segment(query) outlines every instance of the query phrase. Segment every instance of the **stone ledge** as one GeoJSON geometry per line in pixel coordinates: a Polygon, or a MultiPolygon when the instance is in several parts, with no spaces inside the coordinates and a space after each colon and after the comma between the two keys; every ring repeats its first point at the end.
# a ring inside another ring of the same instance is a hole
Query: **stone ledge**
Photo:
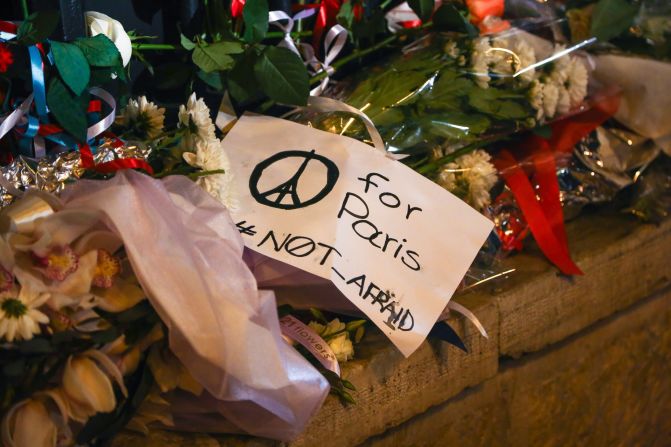
{"type": "Polygon", "coordinates": [[[560,447],[574,445],[597,446],[665,446],[671,438],[671,361],[671,286],[663,291],[620,312],[543,351],[503,363],[499,374],[483,383],[381,435],[369,439],[361,447],[430,446],[490,447],[505,446],[533,446],[560,447]]]}
{"type": "MultiPolygon", "coordinates": [[[[489,340],[483,339],[471,325],[460,318],[452,318],[451,323],[463,338],[471,352],[467,354],[440,342],[427,342],[407,360],[377,330],[371,330],[357,351],[357,360],[344,365],[343,374],[358,387],[357,406],[343,407],[336,399],[329,397],[304,434],[290,446],[329,446],[356,445],[448,400],[467,388],[486,382],[497,374],[500,356],[518,357],[524,353],[538,351],[570,336],[665,287],[670,281],[666,255],[671,248],[671,219],[659,226],[643,225],[623,216],[587,216],[569,225],[569,237],[576,260],[587,275],[577,278],[562,277],[532,248],[505,261],[505,267],[518,269],[500,290],[479,290],[455,298],[475,313],[490,333],[489,340]]],[[[271,441],[242,437],[178,434],[156,430],[148,438],[122,434],[114,444],[118,446],[201,445],[279,445],[271,441]]]]}

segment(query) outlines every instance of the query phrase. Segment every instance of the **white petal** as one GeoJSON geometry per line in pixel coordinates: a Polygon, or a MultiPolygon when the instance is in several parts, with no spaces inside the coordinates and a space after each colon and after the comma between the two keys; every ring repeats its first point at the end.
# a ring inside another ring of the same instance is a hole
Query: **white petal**
{"type": "Polygon", "coordinates": [[[114,394],[110,380],[96,364],[94,361],[86,357],[69,358],[63,376],[63,387],[68,396],[78,402],[89,406],[97,412],[110,412],[115,408],[116,402],[114,394]]]}
{"type": "Polygon", "coordinates": [[[7,321],[6,338],[10,343],[14,340],[17,329],[18,322],[16,318],[12,318],[7,319],[7,321]]]}
{"type": "Polygon", "coordinates": [[[21,447],[25,446],[46,447],[52,447],[56,445],[57,435],[57,428],[54,422],[50,418],[46,408],[41,402],[34,400],[28,400],[19,407],[12,416],[14,420],[9,419],[10,438],[9,447],[21,447]]]}

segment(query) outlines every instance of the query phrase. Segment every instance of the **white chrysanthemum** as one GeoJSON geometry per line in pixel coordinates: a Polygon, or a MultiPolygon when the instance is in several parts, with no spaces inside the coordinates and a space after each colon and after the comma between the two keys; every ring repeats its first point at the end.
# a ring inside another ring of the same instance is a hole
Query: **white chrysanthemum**
{"type": "Polygon", "coordinates": [[[536,58],[534,48],[523,40],[518,39],[512,49],[512,50],[517,56],[517,60],[514,67],[516,73],[523,71],[517,78],[524,83],[530,83],[535,77],[535,69],[531,68],[532,69],[525,70],[536,63],[536,58]]]}
{"type": "MultiPolygon", "coordinates": [[[[567,54],[552,61],[552,69],[550,73],[550,77],[555,83],[559,84],[563,84],[567,80],[568,76],[568,71],[570,63],[570,58],[567,54]]],[[[554,50],[553,54],[557,54],[565,50],[565,45],[557,45],[554,50]]]]}
{"type": "Polygon", "coordinates": [[[566,86],[570,99],[571,107],[576,107],[582,102],[587,94],[588,76],[587,70],[582,61],[577,58],[572,58],[569,67],[567,71],[568,75],[566,82],[566,86]]]}
{"type": "Polygon", "coordinates": [[[438,177],[438,184],[464,200],[476,209],[481,210],[487,206],[491,202],[490,190],[497,181],[496,170],[491,161],[491,156],[486,152],[482,150],[477,150],[460,157],[453,162],[446,164],[441,170],[438,177]]]}
{"type": "Polygon", "coordinates": [[[543,84],[543,111],[546,118],[550,119],[554,117],[556,113],[559,99],[559,89],[557,85],[553,82],[548,82],[543,84]]]}
{"type": "Polygon", "coordinates": [[[544,119],[543,98],[543,90],[544,84],[537,80],[532,83],[528,93],[529,99],[530,104],[535,111],[536,109],[536,118],[539,122],[544,119]]]}
{"type": "Polygon", "coordinates": [[[213,171],[224,170],[226,173],[220,173],[205,175],[198,178],[197,183],[200,186],[207,192],[230,209],[234,209],[236,206],[232,189],[232,175],[230,171],[230,163],[221,145],[221,141],[215,138],[208,141],[197,139],[195,145],[195,152],[183,152],[183,158],[188,164],[204,171],[213,171]]]}
{"type": "Polygon", "coordinates": [[[563,86],[558,86],[557,114],[560,116],[567,114],[571,109],[571,102],[569,93],[567,89],[563,86]]]}
{"type": "Polygon", "coordinates": [[[473,41],[471,56],[471,68],[476,84],[483,89],[487,89],[490,81],[489,71],[490,59],[490,51],[491,47],[488,38],[478,38],[473,41]]]}
{"type": "Polygon", "coordinates": [[[180,125],[186,127],[193,134],[197,135],[202,139],[206,141],[215,139],[215,127],[211,118],[209,109],[202,98],[197,98],[195,93],[192,93],[188,100],[186,105],[181,105],[178,114],[178,118],[180,125]]]}
{"type": "Polygon", "coordinates": [[[4,292],[0,297],[0,338],[4,337],[7,341],[11,342],[15,340],[27,340],[33,338],[33,335],[40,333],[39,323],[46,324],[49,322],[49,318],[43,313],[37,309],[42,305],[50,298],[49,294],[37,292],[23,286],[18,294],[10,292],[4,292]]]}
{"type": "Polygon", "coordinates": [[[130,99],[127,106],[124,111],[123,116],[123,125],[132,130],[136,131],[141,138],[153,139],[159,136],[163,130],[165,115],[165,109],[157,107],[153,102],[148,101],[145,96],[141,96],[136,100],[130,99]]]}

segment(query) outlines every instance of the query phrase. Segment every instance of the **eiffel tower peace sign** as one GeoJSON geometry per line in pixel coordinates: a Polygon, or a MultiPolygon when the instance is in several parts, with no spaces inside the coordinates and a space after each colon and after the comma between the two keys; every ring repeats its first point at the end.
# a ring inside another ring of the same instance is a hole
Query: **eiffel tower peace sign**
{"type": "Polygon", "coordinates": [[[314,150],[308,151],[294,150],[279,152],[264,160],[255,167],[250,176],[249,185],[251,194],[258,203],[275,208],[289,210],[303,208],[319,202],[332,190],[339,176],[339,170],[334,162],[319,154],[314,150]],[[259,183],[265,171],[280,161],[292,158],[302,159],[302,162],[294,174],[287,180],[262,192],[259,188],[259,183]],[[314,177],[323,179],[323,185],[319,191],[310,197],[305,197],[306,193],[301,194],[298,186],[300,178],[308,172],[314,175],[314,169],[320,168],[320,164],[327,169],[325,175],[314,177]]]}

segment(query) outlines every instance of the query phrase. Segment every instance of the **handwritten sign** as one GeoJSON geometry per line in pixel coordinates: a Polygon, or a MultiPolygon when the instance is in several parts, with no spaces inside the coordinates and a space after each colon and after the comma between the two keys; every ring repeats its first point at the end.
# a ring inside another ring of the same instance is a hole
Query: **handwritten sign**
{"type": "Polygon", "coordinates": [[[456,197],[399,162],[389,159],[380,151],[358,141],[273,117],[244,115],[222,142],[230,161],[238,206],[232,214],[246,245],[253,250],[330,280],[389,337],[404,355],[408,356],[421,344],[445,307],[491,229],[492,223],[456,197]]]}

